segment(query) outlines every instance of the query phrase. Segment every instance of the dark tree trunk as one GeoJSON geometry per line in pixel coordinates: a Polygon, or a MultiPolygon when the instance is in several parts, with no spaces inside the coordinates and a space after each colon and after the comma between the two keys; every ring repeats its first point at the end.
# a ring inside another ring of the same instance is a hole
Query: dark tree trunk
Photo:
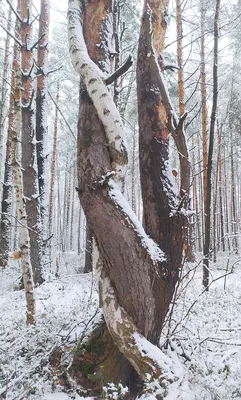
{"type": "MultiPolygon", "coordinates": [[[[12,170],[11,165],[11,139],[13,116],[13,98],[14,76],[12,70],[11,83],[11,89],[9,106],[8,117],[8,128],[5,161],[3,165],[3,145],[4,129],[7,92],[6,83],[7,85],[7,76],[9,64],[9,57],[10,35],[7,35],[5,45],[5,50],[3,68],[2,86],[1,90],[0,125],[0,183],[2,179],[2,166],[4,166],[3,175],[3,184],[0,190],[1,211],[0,216],[0,267],[7,267],[10,245],[10,229],[11,225],[10,222],[11,206],[12,178],[11,174],[12,170]]],[[[11,15],[12,11],[10,6],[8,16],[8,24],[7,26],[8,32],[11,28],[11,15]]],[[[15,57],[17,44],[15,42],[14,47],[14,53],[13,58],[15,57]]]]}
{"type": "Polygon", "coordinates": [[[88,273],[92,271],[93,269],[93,248],[94,242],[93,244],[94,237],[93,239],[93,234],[89,226],[88,221],[86,221],[86,243],[85,256],[85,260],[84,273],[88,273]]]}
{"type": "Polygon", "coordinates": [[[29,230],[30,240],[30,254],[34,277],[35,284],[41,284],[43,281],[42,272],[41,249],[40,222],[40,214],[38,192],[37,173],[34,165],[36,152],[35,141],[35,135],[33,123],[34,111],[32,101],[33,103],[33,80],[32,76],[33,62],[33,56],[31,46],[32,27],[31,14],[31,1],[27,0],[22,0],[21,5],[21,34],[22,46],[21,50],[22,83],[23,90],[22,91],[22,156],[23,178],[24,195],[26,199],[26,208],[28,225],[31,229],[29,230]]]}
{"type": "Polygon", "coordinates": [[[212,170],[213,158],[214,138],[216,117],[218,94],[218,51],[219,29],[219,20],[220,0],[217,0],[216,5],[216,10],[214,20],[214,53],[213,76],[213,101],[211,117],[210,130],[209,147],[208,156],[207,179],[207,194],[206,203],[204,211],[205,215],[204,222],[205,222],[204,237],[204,245],[203,278],[203,285],[208,291],[209,281],[209,263],[210,259],[211,227],[211,209],[212,187],[212,170]]]}
{"type": "MultiPolygon", "coordinates": [[[[169,142],[170,132],[166,124],[168,117],[168,111],[172,113],[166,98],[167,94],[159,91],[158,79],[157,75],[159,71],[155,71],[155,58],[147,55],[151,50],[149,40],[150,42],[150,18],[147,5],[145,5],[140,36],[137,67],[137,88],[138,98],[140,162],[141,183],[143,199],[144,225],[147,234],[158,243],[167,256],[167,265],[169,282],[166,289],[170,301],[176,284],[178,279],[182,261],[182,254],[185,235],[184,228],[187,222],[185,215],[181,211],[183,202],[184,209],[187,204],[187,198],[184,198],[187,194],[189,183],[189,166],[187,165],[183,168],[181,180],[184,185],[177,196],[174,190],[174,185],[171,179],[169,163],[169,142]]],[[[157,7],[154,2],[153,10],[154,11],[153,22],[153,40],[155,44],[155,31],[157,36],[159,31],[154,25],[158,23],[165,28],[165,19],[167,10],[162,8],[161,1],[157,7]],[[157,20],[163,18],[163,24],[157,20]]],[[[157,46],[156,50],[158,54],[163,48],[157,46]]]]}
{"type": "Polygon", "coordinates": [[[46,74],[48,51],[47,46],[48,42],[49,24],[49,0],[41,0],[41,7],[39,21],[39,32],[38,55],[37,87],[36,102],[36,152],[37,156],[38,178],[38,186],[40,197],[40,206],[42,221],[43,222],[43,218],[46,211],[43,204],[43,199],[45,187],[44,178],[44,162],[45,158],[44,149],[44,140],[46,140],[47,128],[47,101],[46,97],[47,93],[47,78],[46,74]]]}

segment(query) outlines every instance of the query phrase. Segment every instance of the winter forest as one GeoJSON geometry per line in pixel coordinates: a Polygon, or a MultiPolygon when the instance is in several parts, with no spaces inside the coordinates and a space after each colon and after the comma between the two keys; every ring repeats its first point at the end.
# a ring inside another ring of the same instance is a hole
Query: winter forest
{"type": "Polygon", "coordinates": [[[0,398],[4,400],[88,400],[106,399],[129,400],[222,400],[241,399],[241,162],[241,44],[241,0],[0,0],[0,373],[0,398]]]}

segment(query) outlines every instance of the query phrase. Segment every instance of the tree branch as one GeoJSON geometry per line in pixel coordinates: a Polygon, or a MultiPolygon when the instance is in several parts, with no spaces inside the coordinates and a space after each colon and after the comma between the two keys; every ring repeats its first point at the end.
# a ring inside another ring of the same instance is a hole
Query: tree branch
{"type": "Polygon", "coordinates": [[[7,3],[15,15],[17,19],[18,19],[20,23],[22,23],[22,19],[21,17],[14,8],[10,1],[8,0],[6,0],[7,3]]]}
{"type": "Polygon", "coordinates": [[[20,47],[22,47],[22,43],[12,34],[11,33],[10,31],[5,28],[1,23],[0,26],[12,39],[18,43],[20,47]]]}
{"type": "Polygon", "coordinates": [[[56,102],[53,98],[50,92],[48,90],[48,95],[49,95],[52,101],[57,108],[59,112],[67,126],[75,141],[76,141],[76,137],[68,122],[60,109],[56,102]]]}
{"type": "Polygon", "coordinates": [[[43,33],[37,41],[33,44],[29,50],[31,53],[33,49],[38,45],[41,40],[45,35],[45,33],[43,33]]]}
{"type": "Polygon", "coordinates": [[[126,60],[124,64],[111,75],[105,80],[105,82],[107,86],[111,84],[115,81],[122,75],[126,72],[128,71],[128,70],[133,64],[132,56],[130,54],[127,60],[126,60]]]}

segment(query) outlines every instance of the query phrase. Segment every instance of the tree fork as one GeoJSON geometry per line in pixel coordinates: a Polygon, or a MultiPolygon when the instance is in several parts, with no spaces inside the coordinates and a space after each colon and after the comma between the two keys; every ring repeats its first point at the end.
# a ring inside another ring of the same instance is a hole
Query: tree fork
{"type": "MultiPolygon", "coordinates": [[[[113,100],[106,87],[104,76],[88,55],[82,32],[82,26],[91,16],[97,15],[102,27],[103,17],[101,9],[105,11],[105,23],[110,10],[108,1],[92,1],[86,4],[85,15],[80,1],[70,0],[68,13],[70,53],[74,67],[81,76],[80,111],[78,126],[78,192],[82,206],[94,235],[100,257],[96,257],[96,268],[98,281],[100,302],[109,334],[118,349],[120,363],[112,367],[111,376],[117,377],[117,381],[125,382],[131,379],[133,368],[127,373],[119,368],[122,361],[121,352],[129,362],[142,380],[146,382],[157,379],[162,384],[164,364],[171,362],[155,345],[159,342],[160,335],[178,278],[182,255],[182,231],[186,218],[180,207],[186,204],[183,196],[174,196],[173,200],[164,193],[164,188],[174,194],[167,175],[155,182],[154,201],[157,205],[161,196],[161,204],[167,206],[163,211],[168,232],[160,232],[168,235],[164,240],[159,233],[163,228],[158,213],[158,235],[153,231],[152,239],[148,237],[121,192],[127,158],[122,122],[113,100]],[[88,5],[93,8],[93,13],[86,12],[88,5]],[[173,211],[173,219],[169,214],[173,211]],[[161,248],[155,243],[154,238],[161,248]]],[[[164,127],[164,137],[154,137],[153,141],[154,155],[153,164],[160,160],[165,164],[168,159],[168,139],[169,131],[166,125],[169,102],[158,109],[158,116],[153,122],[164,127]],[[159,155],[160,148],[164,153],[163,159],[159,155]],[[159,140],[164,140],[164,145],[160,146],[159,140]]],[[[153,11],[159,22],[153,26],[155,44],[159,43],[158,30],[165,21],[167,2],[159,2],[162,6],[161,19],[153,3],[153,11]]],[[[182,128],[182,120],[177,121],[174,131],[178,146],[184,146],[178,157],[184,157],[186,150],[182,128]]],[[[97,365],[91,372],[92,377],[101,376],[101,364],[105,368],[105,360],[98,354],[97,365]]],[[[153,61],[154,55],[150,62],[155,72],[154,79],[156,85],[161,79],[160,70],[153,61]]],[[[96,51],[96,43],[89,32],[88,37],[95,47],[90,51],[96,51]]],[[[154,136],[155,123],[148,131],[154,136]]],[[[108,358],[113,356],[112,350],[107,350],[108,358]]],[[[150,40],[150,30],[143,40],[150,40]]],[[[182,189],[188,186],[184,178],[182,189]]],[[[165,33],[161,29],[160,36],[164,39],[165,33]]],[[[170,101],[165,90],[162,95],[170,101]]],[[[185,163],[181,166],[183,175],[185,171],[185,163]]],[[[158,99],[159,106],[163,99],[158,99]]],[[[143,62],[148,58],[146,53],[143,62]]],[[[97,37],[99,42],[99,31],[97,37]]]]}

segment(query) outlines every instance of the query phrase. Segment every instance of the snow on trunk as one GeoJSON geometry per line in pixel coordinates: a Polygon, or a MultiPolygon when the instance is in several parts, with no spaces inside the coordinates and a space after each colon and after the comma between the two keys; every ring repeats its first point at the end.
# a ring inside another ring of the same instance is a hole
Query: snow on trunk
{"type": "Polygon", "coordinates": [[[14,113],[12,139],[12,157],[13,179],[13,184],[16,200],[16,207],[18,222],[20,253],[22,268],[22,273],[25,292],[27,311],[27,324],[34,324],[35,320],[35,305],[34,290],[33,275],[30,257],[30,239],[27,224],[27,217],[23,192],[23,181],[21,165],[19,161],[18,147],[21,129],[21,101],[22,79],[20,63],[20,55],[18,50],[13,66],[15,77],[14,102],[14,113]]]}

